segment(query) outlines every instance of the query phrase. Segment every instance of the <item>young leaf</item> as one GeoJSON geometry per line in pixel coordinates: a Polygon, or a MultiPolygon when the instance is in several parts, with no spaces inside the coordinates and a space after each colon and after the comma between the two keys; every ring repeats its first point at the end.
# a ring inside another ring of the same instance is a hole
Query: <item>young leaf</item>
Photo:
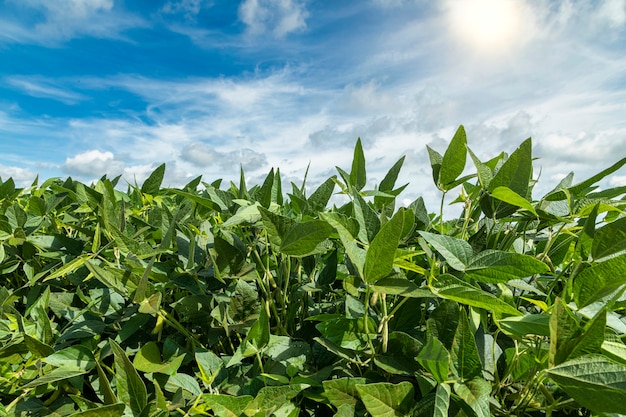
{"type": "Polygon", "coordinates": [[[437,186],[443,191],[447,191],[451,189],[454,182],[461,174],[465,167],[467,151],[466,134],[463,126],[461,125],[457,130],[447,149],[442,158],[437,186]]]}
{"type": "Polygon", "coordinates": [[[405,381],[397,384],[393,384],[384,382],[364,385],[355,385],[361,399],[370,415],[380,417],[392,417],[408,415],[413,403],[414,392],[413,385],[409,382],[405,381]]]}
{"type": "Polygon", "coordinates": [[[158,194],[163,181],[166,165],[163,163],[154,170],[144,182],[141,188],[141,193],[146,194],[152,195],[154,196],[158,194]]]}
{"type": "Polygon", "coordinates": [[[363,272],[364,274],[363,278],[365,282],[373,283],[387,276],[392,270],[396,252],[403,228],[405,210],[402,207],[388,222],[384,224],[372,242],[366,253],[363,272]]]}
{"type": "Polygon", "coordinates": [[[335,182],[336,176],[332,176],[334,177],[329,178],[316,189],[310,196],[307,200],[310,209],[314,212],[323,211],[331,197],[335,187],[335,182]]]}
{"type": "Polygon", "coordinates": [[[569,188],[568,189],[569,193],[574,196],[579,198],[583,196],[586,192],[590,191],[590,187],[607,176],[618,170],[623,166],[626,165],[626,158],[623,158],[608,168],[595,175],[588,179],[569,188]]]}
{"type": "Polygon", "coordinates": [[[448,379],[450,356],[447,350],[440,340],[429,331],[426,345],[422,348],[416,358],[417,362],[429,372],[435,380],[441,383],[448,379]]]}
{"type": "Polygon", "coordinates": [[[355,146],[352,167],[350,174],[350,185],[354,187],[358,192],[365,186],[366,182],[366,171],[365,160],[361,140],[359,137],[355,146]]]}
{"type": "Polygon", "coordinates": [[[509,188],[504,186],[499,186],[494,189],[491,193],[492,197],[509,204],[523,209],[528,211],[537,217],[538,215],[535,209],[530,202],[509,188]]]}
{"type": "Polygon", "coordinates": [[[440,175],[441,167],[443,159],[443,156],[433,149],[427,145],[426,147],[428,152],[431,166],[433,179],[436,186],[439,187],[440,181],[440,175]]]}

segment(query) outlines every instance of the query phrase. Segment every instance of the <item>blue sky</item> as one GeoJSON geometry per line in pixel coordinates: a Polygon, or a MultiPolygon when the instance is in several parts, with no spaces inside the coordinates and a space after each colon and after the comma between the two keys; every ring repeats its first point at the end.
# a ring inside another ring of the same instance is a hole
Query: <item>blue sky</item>
{"type": "MultiPolygon", "coordinates": [[[[438,198],[431,180],[426,144],[442,152],[459,124],[465,125],[470,148],[484,160],[504,151],[511,152],[526,138],[532,136],[538,181],[536,198],[572,170],[579,181],[626,156],[626,0],[361,0],[54,0],[0,0],[0,176],[27,186],[38,173],[41,178],[70,176],[85,181],[122,174],[127,181],[140,183],[159,163],[167,162],[167,184],[180,187],[199,174],[207,181],[236,179],[241,163],[251,183],[260,181],[271,167],[280,167],[284,182],[300,183],[310,162],[309,184],[314,185],[335,173],[335,165],[349,169],[355,140],[362,137],[371,187],[399,157],[407,155],[401,180],[412,183],[403,196],[407,201],[421,195],[433,203],[438,198]]],[[[626,185],[626,173],[619,171],[605,185],[626,185]]]]}

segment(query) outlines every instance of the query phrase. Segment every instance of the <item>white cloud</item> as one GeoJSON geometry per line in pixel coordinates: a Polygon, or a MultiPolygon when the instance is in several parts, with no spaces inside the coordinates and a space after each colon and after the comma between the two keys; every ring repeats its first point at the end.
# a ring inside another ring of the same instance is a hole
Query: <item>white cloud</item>
{"type": "Polygon", "coordinates": [[[62,102],[70,105],[87,99],[87,97],[81,94],[74,92],[62,87],[58,87],[51,81],[38,76],[33,77],[21,76],[10,76],[3,79],[9,85],[24,92],[33,97],[44,98],[48,98],[62,102]]]}
{"type": "Polygon", "coordinates": [[[199,14],[203,7],[209,7],[213,5],[211,1],[203,0],[169,0],[161,9],[162,12],[168,14],[182,14],[185,18],[189,20],[193,20],[199,14]]]}
{"type": "Polygon", "coordinates": [[[3,181],[7,181],[10,178],[12,178],[17,187],[24,187],[29,185],[33,182],[37,175],[37,174],[30,169],[21,167],[1,165],[0,163],[0,177],[3,181]]]}
{"type": "Polygon", "coordinates": [[[54,45],[81,36],[90,36],[104,38],[121,38],[121,34],[124,30],[135,27],[145,26],[145,22],[136,16],[131,15],[117,8],[113,0],[58,0],[54,1],[40,0],[8,0],[17,7],[41,14],[41,19],[29,22],[24,21],[20,25],[0,18],[0,26],[4,27],[0,38],[10,42],[29,43],[35,43],[47,45],[54,45]]]}
{"type": "Polygon", "coordinates": [[[113,152],[104,152],[97,150],[90,150],[67,158],[62,168],[67,173],[71,175],[77,175],[85,177],[99,177],[106,173],[113,174],[122,172],[124,168],[124,163],[120,161],[115,160],[113,152]]]}
{"type": "Polygon", "coordinates": [[[182,148],[181,155],[182,159],[189,162],[198,167],[216,167],[221,170],[232,171],[233,168],[242,165],[245,171],[254,170],[264,167],[267,163],[267,158],[265,154],[257,152],[248,148],[243,148],[227,152],[221,152],[208,146],[204,143],[200,142],[194,142],[182,148]]]}
{"type": "Polygon", "coordinates": [[[251,34],[262,34],[266,32],[270,32],[276,37],[281,38],[290,33],[304,30],[307,27],[306,20],[309,14],[303,2],[299,0],[246,0],[239,6],[239,17],[242,22],[246,24],[251,34]]]}

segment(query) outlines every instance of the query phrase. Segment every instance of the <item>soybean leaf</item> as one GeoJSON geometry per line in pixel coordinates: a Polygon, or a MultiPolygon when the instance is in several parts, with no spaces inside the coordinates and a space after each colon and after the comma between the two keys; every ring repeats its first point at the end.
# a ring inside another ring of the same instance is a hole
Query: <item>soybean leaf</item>
{"type": "Polygon", "coordinates": [[[582,270],[582,272],[575,276],[573,284],[574,298],[578,307],[581,308],[598,300],[610,294],[620,286],[626,284],[626,255],[622,255],[593,265],[582,270]]]}
{"type": "Polygon", "coordinates": [[[405,212],[402,207],[388,222],[383,225],[371,244],[366,253],[363,274],[364,282],[373,283],[387,276],[392,270],[396,252],[403,229],[404,217],[405,212]]]}
{"type": "Polygon", "coordinates": [[[585,355],[563,363],[548,370],[549,377],[582,406],[596,412],[626,414],[626,365],[615,362],[601,355],[585,355]]]}
{"type": "Polygon", "coordinates": [[[354,187],[358,192],[365,186],[366,182],[366,171],[365,160],[362,145],[360,137],[356,143],[354,151],[352,166],[350,174],[350,185],[354,187]]]}
{"type": "Polygon", "coordinates": [[[595,233],[591,250],[591,254],[594,259],[598,259],[617,254],[626,251],[626,218],[620,218],[598,229],[595,233]]]}
{"type": "Polygon", "coordinates": [[[218,417],[235,417],[240,416],[249,403],[253,400],[253,397],[249,395],[234,396],[221,394],[207,394],[202,396],[203,401],[208,404],[210,408],[215,414],[218,417]]]}
{"type": "Polygon", "coordinates": [[[342,217],[337,213],[325,213],[321,212],[320,217],[331,225],[337,232],[348,256],[350,260],[357,269],[361,277],[363,276],[363,272],[366,256],[366,252],[358,246],[354,237],[344,223],[342,217]]]}
{"type": "Polygon", "coordinates": [[[450,398],[451,390],[449,385],[445,384],[438,384],[436,390],[435,394],[435,398],[433,410],[433,417],[447,417],[450,403],[450,398]]]}
{"type": "Polygon", "coordinates": [[[544,263],[531,256],[517,253],[494,250],[485,250],[473,257],[465,270],[467,277],[481,282],[492,283],[503,283],[515,279],[523,278],[548,271],[549,267],[544,263]]]}
{"type": "Polygon", "coordinates": [[[451,351],[451,358],[459,377],[462,381],[466,381],[482,375],[482,364],[479,355],[474,335],[471,330],[467,315],[464,308],[459,309],[459,320],[453,341],[451,351]]]}
{"type": "Polygon", "coordinates": [[[590,190],[591,186],[619,169],[626,164],[626,158],[623,158],[617,162],[610,167],[593,176],[588,179],[567,189],[573,196],[579,197],[583,195],[590,190]]]}
{"type": "Polygon", "coordinates": [[[244,412],[247,416],[252,417],[257,415],[261,411],[268,415],[282,406],[309,386],[305,384],[290,384],[292,385],[276,386],[269,386],[261,388],[254,399],[246,405],[244,412]]]}
{"type": "Polygon", "coordinates": [[[115,372],[118,396],[120,400],[129,405],[134,416],[139,416],[147,404],[147,392],[146,387],[143,381],[121,347],[114,341],[109,339],[110,346],[114,354],[115,372]]]}
{"type": "Polygon", "coordinates": [[[549,322],[550,318],[548,315],[542,314],[529,314],[522,316],[516,316],[508,317],[498,320],[498,324],[501,329],[508,334],[521,338],[523,338],[529,335],[550,336],[550,331],[549,322]]]}
{"type": "Polygon", "coordinates": [[[72,369],[56,368],[48,373],[24,385],[23,384],[23,388],[32,388],[52,383],[82,375],[89,371],[85,369],[72,369]]]}
{"type": "Polygon", "coordinates": [[[383,294],[400,295],[404,297],[419,298],[429,298],[433,296],[433,293],[427,288],[420,288],[413,282],[403,278],[384,278],[377,281],[375,285],[371,285],[371,289],[376,292],[383,294]]]}
{"type": "Polygon", "coordinates": [[[626,365],[626,346],[624,343],[620,342],[604,341],[601,346],[601,350],[604,355],[615,361],[626,365]]]}
{"type": "Polygon", "coordinates": [[[433,149],[427,145],[426,147],[428,152],[431,166],[433,179],[436,186],[439,187],[440,181],[440,175],[441,167],[443,159],[443,156],[433,149]]]}
{"type": "Polygon", "coordinates": [[[489,402],[491,391],[491,384],[482,378],[477,378],[461,384],[456,382],[454,385],[454,391],[465,403],[471,407],[478,417],[491,417],[489,402]]]}
{"type": "Polygon", "coordinates": [[[514,206],[521,208],[530,212],[534,215],[538,216],[537,212],[531,203],[526,199],[515,192],[509,188],[505,186],[498,186],[491,192],[491,196],[499,200],[514,206]]]}
{"type": "Polygon", "coordinates": [[[447,191],[451,189],[451,186],[463,171],[465,167],[467,151],[466,134],[463,126],[461,125],[457,130],[446,151],[443,156],[441,163],[441,167],[438,180],[437,185],[442,191],[447,191]]]}
{"type": "Polygon", "coordinates": [[[520,315],[522,314],[514,307],[492,294],[475,287],[468,283],[448,274],[443,274],[432,279],[431,289],[433,293],[442,298],[448,299],[474,307],[512,315],[520,315]]]}
{"type": "Polygon", "coordinates": [[[405,381],[397,384],[393,384],[384,382],[364,385],[356,385],[356,388],[367,410],[372,416],[389,417],[404,416],[408,414],[413,402],[414,392],[413,385],[409,382],[405,381]]]}
{"type": "Polygon", "coordinates": [[[294,256],[305,256],[314,252],[320,243],[326,240],[333,231],[333,227],[328,222],[321,220],[314,220],[297,224],[283,237],[280,249],[283,254],[294,256]]]}
{"type": "Polygon", "coordinates": [[[268,344],[270,338],[269,317],[266,308],[262,305],[260,309],[259,317],[250,329],[246,338],[246,342],[250,343],[251,345],[257,352],[263,348],[268,344]]]}
{"type": "Polygon", "coordinates": [[[164,176],[166,166],[164,162],[156,168],[149,176],[144,182],[141,188],[141,191],[143,194],[156,195],[159,193],[164,176]]]}
{"type": "Polygon", "coordinates": [[[366,242],[371,242],[379,231],[381,226],[381,223],[378,215],[367,203],[360,195],[358,192],[352,192],[354,203],[354,213],[355,217],[359,223],[359,232],[358,236],[361,241],[366,242]]]}
{"type": "Polygon", "coordinates": [[[118,404],[113,404],[100,406],[96,408],[93,408],[71,414],[69,417],[119,417],[123,416],[125,409],[125,404],[121,403],[116,403],[118,404]]]}
{"type": "Polygon", "coordinates": [[[336,176],[332,176],[334,177],[329,178],[316,189],[310,196],[307,200],[309,207],[312,211],[322,211],[326,206],[331,197],[334,190],[336,176]]]}
{"type": "Polygon", "coordinates": [[[43,359],[44,362],[54,366],[68,370],[72,369],[81,370],[87,372],[95,367],[95,359],[92,352],[87,347],[79,345],[75,345],[58,351],[43,359]]]}
{"type": "Polygon", "coordinates": [[[473,254],[472,246],[467,241],[449,236],[420,231],[419,234],[431,245],[439,252],[452,268],[459,271],[464,271],[467,267],[473,254]]]}
{"type": "Polygon", "coordinates": [[[344,405],[350,406],[354,410],[359,402],[359,394],[356,388],[356,385],[365,384],[367,379],[359,377],[354,378],[342,378],[322,381],[322,385],[324,389],[324,395],[330,402],[334,406],[338,408],[344,405]]]}
{"type": "Polygon", "coordinates": [[[425,346],[420,351],[416,358],[417,362],[423,367],[432,375],[434,379],[441,383],[448,379],[450,356],[448,351],[438,338],[434,337],[429,331],[427,342],[425,346]]]}
{"type": "Polygon", "coordinates": [[[143,372],[152,373],[160,373],[170,375],[175,375],[183,360],[186,355],[180,355],[166,362],[162,362],[161,353],[158,346],[155,342],[151,341],[147,343],[138,351],[133,360],[133,364],[136,369],[143,372]]]}

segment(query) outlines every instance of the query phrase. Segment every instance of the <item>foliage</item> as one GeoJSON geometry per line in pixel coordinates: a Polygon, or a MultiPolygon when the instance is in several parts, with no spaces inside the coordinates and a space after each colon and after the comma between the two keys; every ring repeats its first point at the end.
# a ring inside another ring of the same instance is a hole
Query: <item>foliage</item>
{"type": "Polygon", "coordinates": [[[263,183],[249,188],[242,171],[239,184],[205,183],[198,177],[181,189],[162,188],[165,165],[159,166],[141,186],[132,185],[120,192],[118,180],[104,177],[91,186],[70,179],[53,179],[19,190],[11,179],[0,182],[0,416],[289,416],[306,415],[363,416],[626,415],[626,296],[626,187],[598,190],[597,183],[626,164],[626,159],[575,185],[571,173],[546,195],[535,200],[530,138],[513,151],[482,162],[469,148],[461,126],[443,155],[428,148],[435,184],[444,194],[458,188],[462,215],[449,221],[427,211],[421,198],[399,209],[396,200],[405,187],[395,185],[404,160],[400,158],[375,189],[368,191],[362,142],[357,141],[351,172],[341,170],[309,193],[306,184],[291,184],[291,193],[283,194],[280,170],[271,170],[263,183]],[[339,207],[331,203],[335,191],[346,195],[349,202],[339,207]],[[476,172],[463,177],[468,153],[476,172]]]}

